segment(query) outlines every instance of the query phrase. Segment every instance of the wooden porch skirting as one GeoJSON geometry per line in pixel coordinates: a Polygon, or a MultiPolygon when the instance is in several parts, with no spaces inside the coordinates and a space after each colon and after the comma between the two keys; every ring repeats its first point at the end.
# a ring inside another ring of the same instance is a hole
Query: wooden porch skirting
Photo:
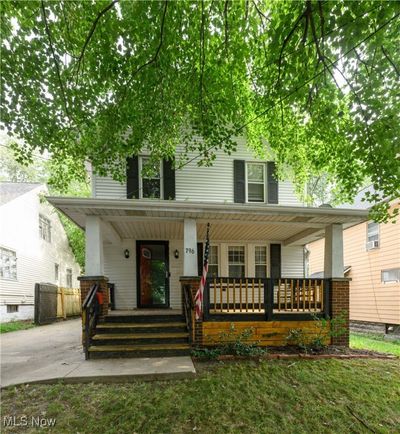
{"type": "MultiPolygon", "coordinates": [[[[319,333],[318,324],[312,320],[310,321],[251,321],[247,322],[243,321],[215,322],[203,322],[200,326],[202,329],[202,345],[208,346],[212,346],[220,344],[222,334],[228,333],[233,325],[235,333],[239,334],[247,329],[251,329],[253,332],[250,338],[245,342],[252,343],[256,343],[260,346],[285,346],[288,344],[286,339],[291,329],[301,329],[307,337],[315,336],[319,333]]],[[[330,345],[330,339],[328,336],[325,343],[330,345]]]]}

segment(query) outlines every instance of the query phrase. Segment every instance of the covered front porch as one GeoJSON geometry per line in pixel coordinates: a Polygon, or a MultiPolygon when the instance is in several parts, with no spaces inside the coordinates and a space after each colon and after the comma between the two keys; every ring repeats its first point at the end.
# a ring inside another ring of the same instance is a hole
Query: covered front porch
{"type": "MultiPolygon", "coordinates": [[[[117,315],[136,317],[140,314],[154,317],[154,308],[175,315],[178,311],[186,324],[189,333],[188,340],[193,345],[207,345],[206,330],[218,329],[231,322],[237,322],[244,326],[246,322],[261,323],[270,328],[286,322],[309,322],[316,316],[330,317],[334,309],[332,295],[336,281],[348,288],[348,282],[343,279],[343,229],[367,219],[366,211],[323,208],[290,207],[275,205],[194,203],[172,201],[84,199],[80,198],[49,198],[50,202],[86,231],[86,267],[82,285],[83,302],[88,301],[87,297],[96,285],[104,294],[105,299],[98,320],[117,315]],[[309,279],[305,268],[304,245],[322,236],[326,238],[324,279],[309,279]],[[202,266],[207,223],[210,227],[209,275],[204,294],[202,322],[195,322],[193,314],[193,297],[198,287],[202,266]]],[[[345,310],[346,300],[342,297],[343,305],[341,310],[345,310]]]]}

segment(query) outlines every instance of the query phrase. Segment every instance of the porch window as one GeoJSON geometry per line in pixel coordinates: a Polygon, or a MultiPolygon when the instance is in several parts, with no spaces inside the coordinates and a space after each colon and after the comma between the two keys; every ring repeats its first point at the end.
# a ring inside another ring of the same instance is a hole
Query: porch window
{"type": "Polygon", "coordinates": [[[247,163],[247,202],[265,202],[265,164],[261,163],[247,163]]]}
{"type": "Polygon", "coordinates": [[[51,223],[49,219],[40,214],[39,217],[39,232],[40,238],[48,242],[51,242],[51,223]]]}
{"type": "Polygon", "coordinates": [[[0,278],[6,279],[17,280],[17,263],[16,252],[5,248],[0,248],[0,278]]]}
{"type": "Polygon", "coordinates": [[[379,247],[379,224],[374,222],[369,222],[367,228],[367,242],[366,246],[367,250],[370,250],[379,247]]]}
{"type": "Polygon", "coordinates": [[[265,246],[256,246],[255,249],[255,277],[258,278],[266,278],[267,276],[267,247],[265,246]]]}
{"type": "Polygon", "coordinates": [[[68,288],[72,288],[72,269],[66,269],[66,285],[68,288]]]}
{"type": "Polygon", "coordinates": [[[245,246],[228,246],[228,271],[229,277],[241,278],[245,277],[245,246]]]}
{"type": "Polygon", "coordinates": [[[218,246],[210,246],[209,250],[208,271],[208,276],[211,277],[217,277],[219,273],[218,272],[218,246]]]}
{"type": "Polygon", "coordinates": [[[162,197],[161,184],[161,163],[153,164],[150,163],[150,157],[141,157],[140,160],[141,187],[141,197],[144,198],[160,199],[162,197]]]}

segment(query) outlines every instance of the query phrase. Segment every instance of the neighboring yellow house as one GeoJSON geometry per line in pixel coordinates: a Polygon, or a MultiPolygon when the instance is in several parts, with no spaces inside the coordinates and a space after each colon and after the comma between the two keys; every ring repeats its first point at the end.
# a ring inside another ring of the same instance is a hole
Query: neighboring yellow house
{"type": "MultiPolygon", "coordinates": [[[[380,224],[372,222],[361,223],[345,230],[343,234],[344,252],[345,276],[352,279],[350,287],[350,319],[355,328],[367,328],[379,330],[389,333],[393,332],[400,333],[400,216],[395,223],[380,224]]],[[[307,245],[309,256],[308,260],[309,268],[309,275],[317,277],[324,268],[324,238],[307,245]]],[[[400,206],[400,200],[396,200],[391,205],[391,210],[400,206]]]]}

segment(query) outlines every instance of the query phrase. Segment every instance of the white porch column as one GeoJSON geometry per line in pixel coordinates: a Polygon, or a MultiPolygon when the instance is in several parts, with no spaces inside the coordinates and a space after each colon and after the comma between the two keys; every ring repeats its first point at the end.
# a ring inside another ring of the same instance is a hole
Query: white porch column
{"type": "Polygon", "coordinates": [[[101,221],[100,217],[96,216],[86,216],[86,231],[85,238],[86,242],[85,263],[85,275],[90,276],[102,276],[104,273],[103,246],[103,240],[101,228],[101,221]]]}
{"type": "Polygon", "coordinates": [[[341,224],[331,224],[325,228],[325,243],[324,266],[324,278],[343,278],[344,276],[343,244],[343,229],[341,224]]]}
{"type": "Polygon", "coordinates": [[[198,276],[197,251],[197,235],[196,220],[190,219],[184,219],[184,250],[183,254],[184,272],[184,276],[198,276]]]}

